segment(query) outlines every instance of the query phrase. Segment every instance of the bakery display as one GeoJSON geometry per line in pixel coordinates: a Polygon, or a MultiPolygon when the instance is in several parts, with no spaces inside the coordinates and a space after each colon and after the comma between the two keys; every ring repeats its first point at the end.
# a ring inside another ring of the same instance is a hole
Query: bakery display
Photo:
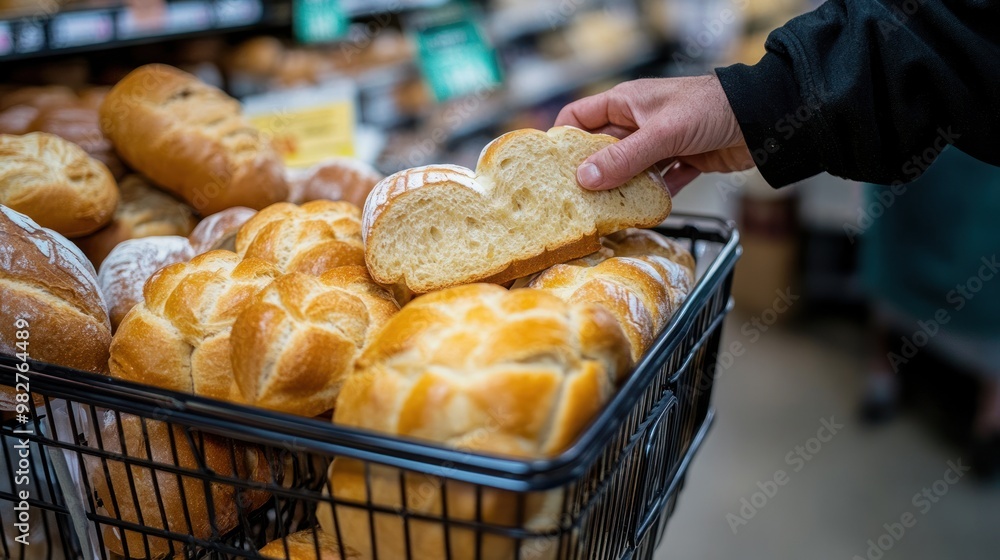
{"type": "Polygon", "coordinates": [[[104,163],[116,178],[121,178],[126,172],[123,164],[116,154],[110,141],[102,132],[99,125],[99,116],[96,108],[87,106],[80,102],[70,106],[51,106],[40,109],[27,130],[53,134],[78,145],[92,157],[104,163]]]}
{"type": "MultiPolygon", "coordinates": [[[[203,539],[227,532],[237,527],[240,517],[262,506],[269,498],[269,493],[260,490],[238,489],[233,485],[219,482],[207,483],[200,478],[179,475],[166,470],[154,470],[110,458],[104,461],[96,457],[84,455],[92,486],[104,515],[120,521],[203,539]]],[[[261,449],[212,435],[192,433],[190,439],[182,427],[127,414],[118,414],[109,411],[103,416],[100,437],[104,451],[195,472],[206,468],[218,476],[260,483],[271,483],[277,476],[261,449]]],[[[103,524],[103,544],[113,553],[136,559],[161,559],[174,557],[184,549],[183,543],[103,524]]]]}
{"type": "Polygon", "coordinates": [[[29,323],[31,359],[98,373],[106,372],[111,333],[107,310],[97,283],[93,267],[73,244],[57,233],[41,227],[29,218],[4,206],[0,206],[0,325],[0,353],[11,355],[18,353],[15,321],[22,318],[29,323]]]}
{"type": "Polygon", "coordinates": [[[239,229],[251,218],[256,214],[256,210],[244,207],[233,207],[208,216],[201,220],[190,234],[189,238],[196,253],[200,254],[211,250],[222,249],[235,252],[235,242],[239,229]]]}
{"type": "Polygon", "coordinates": [[[528,283],[526,287],[546,290],[568,301],[596,303],[603,306],[615,316],[629,340],[633,360],[638,361],[686,298],[694,282],[694,261],[691,255],[676,242],[649,230],[629,229],[601,239],[602,250],[586,257],[550,267],[528,283]]]}
{"type": "Polygon", "coordinates": [[[345,201],[362,208],[370,192],[384,177],[368,164],[352,158],[339,157],[330,159],[304,170],[288,170],[290,194],[288,202],[300,204],[316,200],[345,201]]]}
{"type": "Polygon", "coordinates": [[[51,86],[33,86],[21,87],[0,96],[0,111],[19,105],[31,106],[39,109],[47,107],[73,106],[79,99],[72,89],[64,86],[53,85],[51,86]]]}
{"type": "Polygon", "coordinates": [[[176,68],[157,64],[139,67],[123,79],[108,93],[100,109],[102,129],[127,164],[188,203],[201,215],[208,215],[233,206],[242,206],[258,209],[287,199],[288,191],[280,160],[264,137],[242,116],[239,103],[221,91],[176,68]]]}
{"type": "Polygon", "coordinates": [[[129,311],[143,301],[143,285],[157,271],[167,266],[191,260],[196,254],[188,238],[177,236],[155,236],[124,241],[116,246],[101,264],[97,278],[100,289],[107,303],[113,332],[117,330],[129,311]]]}
{"type": "Polygon", "coordinates": [[[54,135],[43,133],[32,133],[22,136],[0,135],[0,204],[26,214],[39,224],[68,237],[77,237],[92,233],[110,222],[118,203],[118,191],[114,179],[106,166],[90,157],[78,146],[54,135]]]}
{"type": "Polygon", "coordinates": [[[391,295],[372,281],[363,266],[347,266],[334,269],[317,278],[306,274],[294,273],[278,278],[245,307],[233,324],[231,338],[233,370],[236,382],[246,403],[274,410],[307,416],[317,416],[334,408],[341,385],[354,368],[356,359],[376,333],[399,308],[391,295]]]}
{"type": "Polygon", "coordinates": [[[196,223],[192,209],[184,203],[152,186],[146,179],[139,175],[132,174],[124,178],[119,185],[120,201],[110,224],[97,232],[74,240],[96,267],[100,268],[102,262],[119,243],[131,239],[155,236],[186,236],[191,233],[196,223]]]}
{"type": "Polygon", "coordinates": [[[406,170],[387,177],[372,192],[365,205],[363,226],[366,260],[374,279],[382,284],[401,283],[417,294],[477,281],[503,283],[600,249],[599,237],[630,227],[649,227],[659,224],[671,211],[671,198],[660,175],[652,168],[618,188],[605,191],[584,191],[575,180],[576,167],[588,156],[617,140],[611,136],[587,133],[571,127],[557,127],[545,132],[527,129],[504,134],[482,149],[476,172],[458,166],[436,165],[406,170]]]}
{"type": "MultiPolygon", "coordinates": [[[[568,447],[608,400],[631,365],[627,340],[612,314],[598,305],[568,303],[542,290],[509,290],[491,284],[471,284],[428,294],[413,300],[387,323],[359,358],[357,368],[342,387],[333,422],[394,435],[428,440],[465,450],[525,458],[551,457],[568,447]]],[[[338,507],[337,515],[344,544],[367,557],[373,556],[370,531],[378,533],[378,558],[428,560],[446,557],[441,524],[413,522],[410,533],[411,554],[407,556],[399,519],[381,515],[372,524],[365,509],[338,507]]],[[[376,505],[399,510],[401,495],[399,471],[371,466],[371,481],[365,481],[366,465],[339,457],[331,467],[330,491],[337,499],[364,502],[370,485],[370,498],[376,505]]],[[[516,511],[516,494],[485,490],[481,518],[491,524],[513,526],[522,512],[526,526],[553,522],[547,514],[560,505],[558,493],[541,494],[528,499],[527,512],[516,511]]],[[[417,498],[405,506],[414,512],[441,515],[441,488],[426,485],[426,477],[412,475],[405,483],[417,498]]],[[[456,484],[448,487],[448,516],[453,519],[474,520],[475,487],[456,484]]],[[[452,554],[462,558],[476,558],[474,532],[448,528],[452,554]]],[[[485,559],[514,557],[514,541],[486,534],[485,559]]],[[[332,533],[332,510],[322,503],[317,512],[323,528],[332,533]]]]}
{"type": "Polygon", "coordinates": [[[175,264],[162,269],[146,282],[143,289],[144,300],[130,311],[118,327],[111,344],[109,365],[111,376],[173,390],[226,400],[241,401],[240,393],[234,382],[230,354],[230,330],[237,316],[263,288],[280,274],[272,264],[253,258],[240,259],[235,253],[218,250],[199,255],[188,262],[175,264]]]}
{"type": "Polygon", "coordinates": [[[346,549],[341,555],[341,548],[334,537],[318,529],[300,531],[272,541],[258,551],[262,557],[277,560],[351,560],[359,557],[355,552],[346,549]]]}
{"type": "Polygon", "coordinates": [[[241,227],[236,239],[236,252],[242,257],[254,257],[273,263],[284,273],[299,272],[316,275],[341,266],[365,264],[364,249],[361,233],[361,211],[355,206],[346,202],[334,202],[319,200],[298,206],[288,203],[275,204],[259,212],[241,227]]]}
{"type": "Polygon", "coordinates": [[[40,111],[37,107],[26,105],[16,105],[0,111],[0,134],[21,135],[26,134],[31,131],[31,126],[40,111]]]}

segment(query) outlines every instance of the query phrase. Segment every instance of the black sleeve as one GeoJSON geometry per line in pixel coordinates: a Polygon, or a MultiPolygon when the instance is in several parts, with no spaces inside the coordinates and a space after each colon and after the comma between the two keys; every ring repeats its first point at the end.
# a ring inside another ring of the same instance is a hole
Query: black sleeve
{"type": "Polygon", "coordinates": [[[755,66],[739,64],[716,70],[759,169],[769,183],[777,188],[825,171],[840,177],[885,184],[916,179],[948,143],[952,144],[973,157],[1000,166],[1000,0],[829,0],[815,11],[796,18],[770,34],[766,42],[767,55],[755,66]]]}

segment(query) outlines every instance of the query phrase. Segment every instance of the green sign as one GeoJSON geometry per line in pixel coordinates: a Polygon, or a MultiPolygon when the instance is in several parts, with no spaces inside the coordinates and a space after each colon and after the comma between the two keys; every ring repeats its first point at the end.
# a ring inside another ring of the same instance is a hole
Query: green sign
{"type": "Polygon", "coordinates": [[[300,41],[306,43],[318,43],[334,41],[344,37],[348,30],[349,20],[341,5],[339,0],[293,0],[293,27],[296,38],[300,41]]]}
{"type": "Polygon", "coordinates": [[[439,101],[494,89],[502,84],[502,77],[496,53],[486,40],[470,9],[465,5],[452,4],[422,13],[410,20],[410,27],[414,34],[417,51],[418,63],[425,79],[439,101]]]}

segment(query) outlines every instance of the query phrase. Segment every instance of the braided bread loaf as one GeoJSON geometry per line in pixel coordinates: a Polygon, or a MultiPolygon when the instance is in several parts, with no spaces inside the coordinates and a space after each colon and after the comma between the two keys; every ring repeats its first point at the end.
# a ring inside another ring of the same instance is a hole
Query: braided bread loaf
{"type": "MultiPolygon", "coordinates": [[[[506,290],[493,284],[471,284],[428,294],[412,301],[388,322],[363,353],[354,372],[342,387],[334,422],[402,436],[428,439],[461,449],[530,458],[553,456],[569,446],[609,399],[631,364],[626,340],[614,317],[599,305],[567,303],[542,290],[506,290]]],[[[442,503],[441,488],[419,475],[407,476],[408,503],[402,504],[399,472],[372,467],[368,484],[365,465],[338,457],[331,467],[331,490],[336,499],[365,501],[369,495],[378,505],[440,516],[442,503]]],[[[412,522],[410,555],[397,517],[377,516],[375,522],[379,558],[425,560],[448,558],[443,532],[449,531],[452,558],[477,558],[473,531],[442,527],[430,522],[412,522]]],[[[487,490],[482,492],[482,519],[489,523],[513,526],[521,513],[528,525],[549,524],[560,503],[558,493],[539,494],[526,500],[526,512],[517,512],[517,495],[487,490]]],[[[344,544],[371,558],[371,524],[365,510],[338,506],[337,519],[344,544]]],[[[476,488],[450,483],[447,492],[450,519],[476,519],[476,488]]],[[[514,541],[486,535],[482,559],[513,558],[514,541]]],[[[333,514],[329,507],[321,506],[317,514],[325,530],[333,533],[333,514]]]]}
{"type": "Polygon", "coordinates": [[[284,273],[299,272],[318,275],[337,267],[351,265],[365,265],[364,248],[361,236],[361,210],[349,203],[318,200],[298,206],[288,203],[275,204],[261,211],[242,226],[236,238],[236,252],[242,257],[256,257],[275,264],[284,273]]]}
{"type": "Polygon", "coordinates": [[[290,534],[283,538],[279,538],[269,543],[258,551],[260,555],[268,558],[290,560],[352,560],[358,558],[357,554],[347,549],[341,554],[341,548],[334,537],[318,529],[309,529],[290,534]]]}
{"type": "Polygon", "coordinates": [[[353,371],[356,358],[374,334],[399,309],[391,295],[372,281],[363,266],[349,266],[334,269],[317,278],[306,274],[294,273],[280,277],[261,292],[238,316],[232,328],[232,360],[236,383],[247,403],[275,410],[308,416],[316,416],[333,408],[344,379],[353,371]]]}
{"type": "Polygon", "coordinates": [[[242,398],[233,379],[230,351],[230,330],[237,316],[258,293],[280,273],[271,263],[252,258],[240,260],[236,254],[226,251],[211,251],[186,262],[174,264],[162,269],[146,282],[143,289],[144,301],[128,313],[116,332],[111,345],[110,369],[112,376],[174,390],[240,402],[242,398]]]}
{"type": "Polygon", "coordinates": [[[676,242],[649,230],[630,229],[602,238],[602,250],[586,257],[551,267],[541,273],[528,283],[529,288],[546,290],[570,302],[588,302],[602,305],[615,316],[628,338],[633,360],[638,361],[686,298],[693,284],[694,276],[694,261],[691,255],[676,242]]]}

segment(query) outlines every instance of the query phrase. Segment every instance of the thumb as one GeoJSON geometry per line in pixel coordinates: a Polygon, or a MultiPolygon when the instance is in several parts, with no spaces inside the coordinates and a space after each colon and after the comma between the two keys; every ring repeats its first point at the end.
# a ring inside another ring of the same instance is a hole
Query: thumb
{"type": "Polygon", "coordinates": [[[650,126],[640,129],[618,142],[606,147],[589,157],[577,170],[577,179],[581,186],[590,190],[607,190],[620,186],[665,157],[659,153],[661,148],[650,126]]]}

